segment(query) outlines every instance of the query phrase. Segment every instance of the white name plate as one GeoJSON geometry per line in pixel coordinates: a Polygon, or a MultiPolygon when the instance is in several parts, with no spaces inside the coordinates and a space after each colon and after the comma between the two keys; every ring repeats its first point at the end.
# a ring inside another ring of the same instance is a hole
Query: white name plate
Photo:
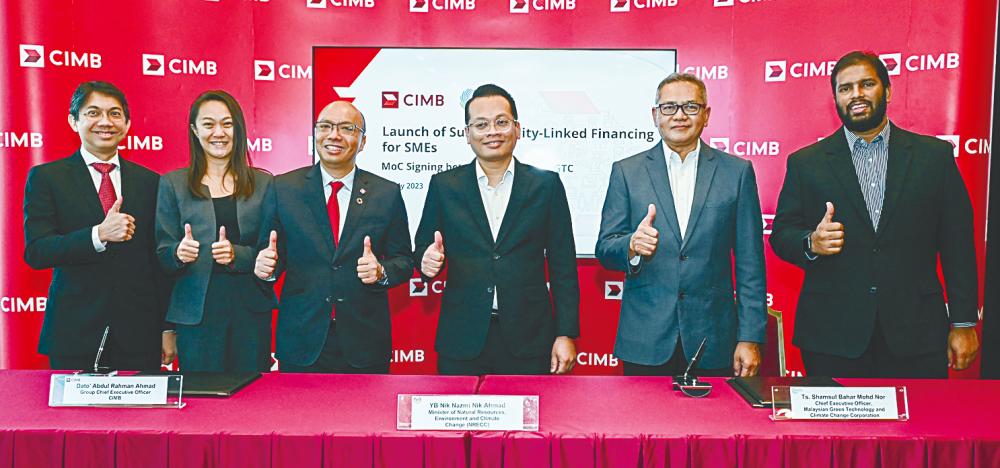
{"type": "Polygon", "coordinates": [[[397,430],[460,430],[503,431],[538,431],[539,413],[538,396],[488,395],[409,395],[399,394],[397,405],[397,430]]]}
{"type": "Polygon", "coordinates": [[[88,375],[52,375],[50,389],[50,406],[132,406],[167,405],[169,376],[120,376],[88,375]]]}
{"type": "Polygon", "coordinates": [[[784,419],[816,420],[904,420],[908,418],[905,412],[900,414],[898,398],[902,398],[902,405],[906,406],[905,387],[794,387],[788,387],[788,396],[789,408],[781,410],[784,419]]]}

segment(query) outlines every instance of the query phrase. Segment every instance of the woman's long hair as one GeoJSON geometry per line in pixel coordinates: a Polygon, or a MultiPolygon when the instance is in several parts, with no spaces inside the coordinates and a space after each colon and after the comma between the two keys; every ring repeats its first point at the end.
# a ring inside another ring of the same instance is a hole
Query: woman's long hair
{"type": "Polygon", "coordinates": [[[194,196],[201,198],[210,198],[211,194],[205,190],[202,181],[207,171],[206,155],[196,132],[196,121],[200,107],[204,102],[217,101],[222,103],[228,108],[233,120],[232,153],[223,178],[228,174],[232,173],[234,181],[233,197],[248,199],[254,194],[255,186],[252,162],[248,149],[246,122],[241,108],[237,101],[227,92],[220,90],[209,90],[198,96],[191,106],[189,114],[189,125],[188,130],[190,154],[188,177],[189,189],[194,196]]]}

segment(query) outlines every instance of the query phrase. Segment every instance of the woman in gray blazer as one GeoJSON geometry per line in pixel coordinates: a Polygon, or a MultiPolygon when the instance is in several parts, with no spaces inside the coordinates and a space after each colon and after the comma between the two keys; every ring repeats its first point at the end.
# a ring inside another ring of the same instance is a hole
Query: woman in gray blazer
{"type": "Polygon", "coordinates": [[[271,175],[253,168],[249,156],[244,115],[237,101],[225,91],[213,90],[201,94],[192,104],[189,115],[190,162],[188,166],[165,174],[159,182],[156,223],[157,254],[162,267],[174,282],[166,319],[176,325],[176,337],[180,366],[184,371],[235,372],[267,370],[270,365],[271,333],[271,312],[275,305],[272,287],[257,281],[252,273],[256,252],[254,248],[261,220],[261,203],[272,179],[271,175]]]}

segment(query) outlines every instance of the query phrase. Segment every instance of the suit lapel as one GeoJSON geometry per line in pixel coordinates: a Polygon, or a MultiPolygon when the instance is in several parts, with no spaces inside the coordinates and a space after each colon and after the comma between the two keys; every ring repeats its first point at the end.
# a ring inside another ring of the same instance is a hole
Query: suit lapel
{"type": "MultiPolygon", "coordinates": [[[[679,245],[681,240],[675,208],[666,165],[665,157],[662,148],[661,142],[647,152],[647,159],[646,166],[652,187],[657,199],[657,214],[654,224],[662,218],[666,222],[668,229],[673,235],[679,245]]],[[[638,222],[632,223],[637,226],[638,222]]]]}
{"type": "Polygon", "coordinates": [[[79,149],[71,158],[67,167],[67,175],[74,185],[76,186],[74,192],[81,194],[81,201],[92,218],[99,222],[105,218],[105,215],[96,189],[95,189],[89,168],[85,164],[79,149]]]}
{"type": "Polygon", "coordinates": [[[873,234],[874,230],[871,224],[870,217],[858,180],[857,173],[852,161],[843,127],[825,140],[827,154],[826,158],[831,171],[842,186],[843,192],[860,219],[866,221],[862,223],[866,232],[873,234]]]}
{"type": "MultiPolygon", "coordinates": [[[[886,226],[889,218],[892,214],[900,198],[912,160],[912,153],[911,142],[897,126],[890,129],[889,138],[887,169],[885,188],[885,194],[881,214],[879,218],[879,226],[886,226]]],[[[876,230],[877,236],[881,235],[884,230],[876,230]]]]}
{"type": "Polygon", "coordinates": [[[131,163],[126,161],[119,154],[119,161],[121,165],[121,185],[120,190],[123,199],[121,209],[121,213],[131,213],[135,211],[133,208],[136,204],[138,189],[137,184],[132,178],[134,168],[131,163]]]}
{"type": "Polygon", "coordinates": [[[465,170],[458,174],[459,182],[458,193],[463,194],[467,194],[462,198],[465,198],[472,219],[478,228],[480,232],[488,241],[493,246],[494,242],[480,192],[474,164],[478,164],[477,160],[473,160],[471,164],[467,165],[465,170]]]}
{"type": "Polygon", "coordinates": [[[338,258],[341,251],[346,250],[339,247],[349,245],[349,242],[353,240],[354,235],[367,235],[371,233],[356,233],[357,226],[363,218],[363,214],[368,204],[366,203],[370,188],[368,187],[369,181],[369,174],[361,169],[356,169],[351,195],[344,225],[339,238],[334,260],[338,258]]]}
{"type": "Polygon", "coordinates": [[[331,259],[335,253],[333,242],[331,225],[326,206],[326,200],[323,183],[323,178],[319,171],[322,170],[318,163],[307,173],[302,193],[301,193],[303,204],[309,207],[313,215],[314,220],[314,224],[321,232],[317,233],[324,239],[324,243],[327,254],[331,259]]]}
{"type": "Polygon", "coordinates": [[[712,183],[718,162],[715,154],[715,150],[701,141],[701,149],[699,154],[696,178],[695,187],[689,219],[681,245],[682,250],[690,238],[695,226],[698,221],[704,205],[712,183]]]}
{"type": "Polygon", "coordinates": [[[527,170],[525,165],[520,163],[516,158],[513,160],[515,166],[513,183],[509,200],[503,219],[503,221],[497,235],[496,244],[499,245],[506,236],[512,229],[517,215],[529,198],[529,194],[535,190],[536,181],[532,174],[527,170]]]}

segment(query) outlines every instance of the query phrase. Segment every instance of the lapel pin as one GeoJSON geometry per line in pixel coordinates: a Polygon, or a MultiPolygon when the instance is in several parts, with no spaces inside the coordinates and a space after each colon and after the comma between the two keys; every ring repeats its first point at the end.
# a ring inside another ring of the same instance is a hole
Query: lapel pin
{"type": "Polygon", "coordinates": [[[365,195],[366,194],[366,190],[365,188],[361,188],[359,191],[359,192],[361,195],[365,195]]]}

